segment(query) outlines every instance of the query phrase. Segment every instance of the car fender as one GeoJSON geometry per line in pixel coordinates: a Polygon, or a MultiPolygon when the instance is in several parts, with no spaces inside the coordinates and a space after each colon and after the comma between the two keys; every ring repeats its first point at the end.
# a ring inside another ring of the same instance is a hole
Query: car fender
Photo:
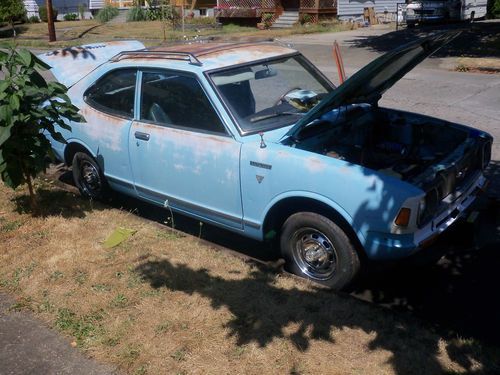
{"type": "Polygon", "coordinates": [[[287,191],[275,196],[267,205],[264,210],[260,222],[264,223],[271,210],[280,202],[286,199],[291,198],[304,198],[313,200],[323,204],[330,208],[342,217],[345,221],[353,230],[361,244],[365,244],[365,239],[361,231],[353,227],[353,219],[345,209],[337,202],[323,195],[319,194],[309,191],[287,191]]]}

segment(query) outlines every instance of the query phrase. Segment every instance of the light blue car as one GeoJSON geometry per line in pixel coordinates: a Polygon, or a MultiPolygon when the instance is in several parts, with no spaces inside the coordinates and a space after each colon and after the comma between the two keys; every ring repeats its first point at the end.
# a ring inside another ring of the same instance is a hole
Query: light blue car
{"type": "Polygon", "coordinates": [[[116,42],[90,45],[51,52],[39,57],[50,65],[57,79],[69,87],[69,96],[85,118],[86,123],[71,123],[72,133],[59,128],[68,144],[51,140],[56,156],[72,166],[75,182],[83,196],[100,199],[112,189],[258,240],[277,240],[289,271],[338,290],[352,282],[365,259],[379,260],[403,258],[425,248],[462,215],[487,183],[482,173],[490,160],[492,137],[483,132],[435,118],[379,107],[378,102],[382,94],[411,69],[453,37],[449,34],[440,34],[401,47],[375,60],[337,88],[300,53],[287,47],[271,44],[189,44],[147,49],[139,42],[116,42]]]}

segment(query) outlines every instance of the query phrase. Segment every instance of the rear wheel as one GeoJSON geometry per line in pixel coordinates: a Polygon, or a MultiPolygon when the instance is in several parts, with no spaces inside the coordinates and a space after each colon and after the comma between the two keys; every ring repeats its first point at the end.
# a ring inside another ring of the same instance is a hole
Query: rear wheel
{"type": "Polygon", "coordinates": [[[360,265],[358,254],[349,238],[341,228],[328,218],[312,212],[302,212],[291,215],[282,226],[280,243],[282,255],[286,262],[287,269],[293,273],[329,287],[335,290],[340,290],[352,282],[359,271],[360,265]]]}
{"type": "Polygon", "coordinates": [[[72,169],[74,181],[82,196],[92,199],[103,199],[108,196],[109,190],[107,183],[101,169],[95,159],[86,153],[82,152],[78,152],[73,156],[72,169]]]}

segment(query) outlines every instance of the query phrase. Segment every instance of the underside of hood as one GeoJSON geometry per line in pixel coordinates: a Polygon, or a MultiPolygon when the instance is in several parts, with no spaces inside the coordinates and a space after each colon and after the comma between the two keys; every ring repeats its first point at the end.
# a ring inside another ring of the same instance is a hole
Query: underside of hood
{"type": "Polygon", "coordinates": [[[399,47],[374,60],[356,73],[325,97],[313,108],[295,125],[291,128],[287,135],[293,137],[297,136],[301,129],[330,111],[345,105],[360,103],[376,104],[383,94],[406,74],[426,58],[460,34],[459,30],[434,34],[399,47]]]}
{"type": "Polygon", "coordinates": [[[70,87],[98,67],[122,51],[130,51],[146,48],[140,41],[115,41],[111,42],[91,44],[74,47],[70,47],[45,53],[38,56],[41,60],[51,66],[51,72],[57,80],[68,87],[70,87]]]}

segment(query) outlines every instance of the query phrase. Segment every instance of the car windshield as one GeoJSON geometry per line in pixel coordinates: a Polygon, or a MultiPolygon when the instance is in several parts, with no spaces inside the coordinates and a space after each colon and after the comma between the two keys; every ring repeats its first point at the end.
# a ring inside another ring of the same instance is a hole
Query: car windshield
{"type": "Polygon", "coordinates": [[[334,89],[333,85],[328,81],[309,63],[300,55],[295,55],[290,57],[227,69],[209,74],[215,86],[237,121],[243,133],[252,133],[274,129],[290,125],[296,122],[322,99],[328,93],[334,89]]]}

